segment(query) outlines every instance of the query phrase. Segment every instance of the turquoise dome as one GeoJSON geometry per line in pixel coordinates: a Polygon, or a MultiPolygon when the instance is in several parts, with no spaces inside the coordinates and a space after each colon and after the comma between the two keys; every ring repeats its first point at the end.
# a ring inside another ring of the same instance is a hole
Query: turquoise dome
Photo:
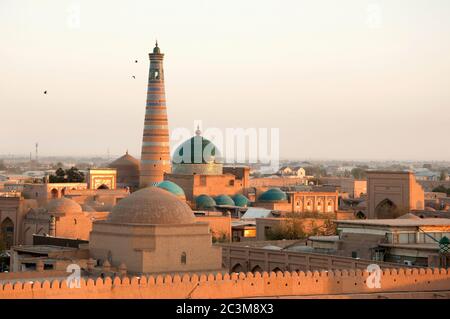
{"type": "Polygon", "coordinates": [[[244,207],[248,206],[249,202],[249,199],[245,196],[241,194],[237,194],[232,197],[232,198],[235,203],[236,206],[244,207]]]}
{"type": "Polygon", "coordinates": [[[172,158],[172,162],[175,164],[199,164],[220,163],[220,153],[216,146],[212,142],[205,138],[201,136],[201,132],[197,129],[196,135],[179,145],[174,152],[172,158]]]}
{"type": "Polygon", "coordinates": [[[214,207],[216,204],[215,200],[211,197],[207,195],[202,194],[196,198],[196,208],[199,209],[209,209],[214,208],[214,207]]]}
{"type": "Polygon", "coordinates": [[[233,200],[230,196],[226,195],[220,195],[216,197],[215,196],[215,200],[218,206],[219,205],[226,205],[235,206],[235,204],[233,200]]]}
{"type": "Polygon", "coordinates": [[[287,200],[287,196],[285,192],[282,191],[278,188],[272,188],[268,190],[260,195],[259,198],[260,201],[267,201],[271,202],[276,201],[282,201],[287,200]]]}
{"type": "Polygon", "coordinates": [[[182,188],[176,184],[170,181],[166,181],[168,180],[160,182],[155,186],[164,189],[179,197],[181,197],[185,198],[185,194],[182,188]]]}

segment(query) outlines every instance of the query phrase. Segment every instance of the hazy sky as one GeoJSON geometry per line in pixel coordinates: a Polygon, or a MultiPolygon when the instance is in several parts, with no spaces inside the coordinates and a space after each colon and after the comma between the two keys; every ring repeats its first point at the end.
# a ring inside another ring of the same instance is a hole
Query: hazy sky
{"type": "Polygon", "coordinates": [[[134,156],[140,156],[148,71],[148,55],[157,37],[165,59],[166,93],[170,128],[185,127],[192,130],[194,120],[202,120],[204,127],[280,128],[280,156],[307,159],[399,159],[450,160],[450,1],[446,0],[328,0],[262,0],[98,1],[64,1],[0,0],[0,154],[29,154],[38,140],[41,155],[105,155],[109,147],[111,154],[122,154],[127,148],[134,156]]]}

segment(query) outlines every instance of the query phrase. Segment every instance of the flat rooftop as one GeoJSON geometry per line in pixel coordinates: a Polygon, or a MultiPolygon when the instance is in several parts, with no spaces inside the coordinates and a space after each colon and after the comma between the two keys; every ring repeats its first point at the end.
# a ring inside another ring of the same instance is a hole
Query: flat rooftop
{"type": "Polygon", "coordinates": [[[77,250],[77,248],[48,245],[24,245],[22,246],[15,246],[12,248],[16,251],[32,253],[41,254],[47,254],[52,252],[56,252],[71,251],[77,250]]]}
{"type": "Polygon", "coordinates": [[[396,244],[380,243],[379,246],[382,247],[396,248],[405,249],[424,250],[429,250],[438,251],[439,247],[438,243],[432,243],[424,244],[426,243],[418,244],[396,244]]]}
{"type": "Polygon", "coordinates": [[[374,226],[409,227],[432,226],[450,226],[450,219],[446,218],[425,218],[421,219],[382,219],[360,220],[335,220],[334,222],[341,225],[344,224],[351,225],[374,226]]]}

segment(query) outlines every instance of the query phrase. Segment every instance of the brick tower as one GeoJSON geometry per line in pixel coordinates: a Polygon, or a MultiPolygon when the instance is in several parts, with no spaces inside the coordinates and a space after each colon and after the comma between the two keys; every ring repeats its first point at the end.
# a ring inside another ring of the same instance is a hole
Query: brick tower
{"type": "Polygon", "coordinates": [[[157,42],[153,51],[154,52],[149,54],[150,64],[147,95],[145,119],[143,134],[143,138],[141,158],[140,183],[140,187],[153,185],[163,180],[165,172],[171,172],[170,160],[169,137],[168,123],[166,106],[164,80],[163,60],[164,54],[160,53],[160,49],[157,42]]]}

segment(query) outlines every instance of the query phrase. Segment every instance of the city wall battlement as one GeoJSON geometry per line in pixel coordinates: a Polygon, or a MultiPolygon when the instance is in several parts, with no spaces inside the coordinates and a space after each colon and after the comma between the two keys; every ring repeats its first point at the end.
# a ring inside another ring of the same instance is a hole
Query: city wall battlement
{"type": "Polygon", "coordinates": [[[380,271],[380,288],[369,288],[366,282],[372,278],[373,274],[369,274],[366,270],[350,270],[283,272],[244,273],[197,275],[167,275],[114,278],[80,279],[80,288],[68,288],[66,280],[7,283],[0,286],[0,299],[41,298],[131,298],[153,299],[162,298],[199,298],[234,298],[288,296],[328,295],[395,292],[406,293],[415,292],[446,291],[450,290],[450,270],[444,269],[407,269],[387,269],[380,271]]]}

